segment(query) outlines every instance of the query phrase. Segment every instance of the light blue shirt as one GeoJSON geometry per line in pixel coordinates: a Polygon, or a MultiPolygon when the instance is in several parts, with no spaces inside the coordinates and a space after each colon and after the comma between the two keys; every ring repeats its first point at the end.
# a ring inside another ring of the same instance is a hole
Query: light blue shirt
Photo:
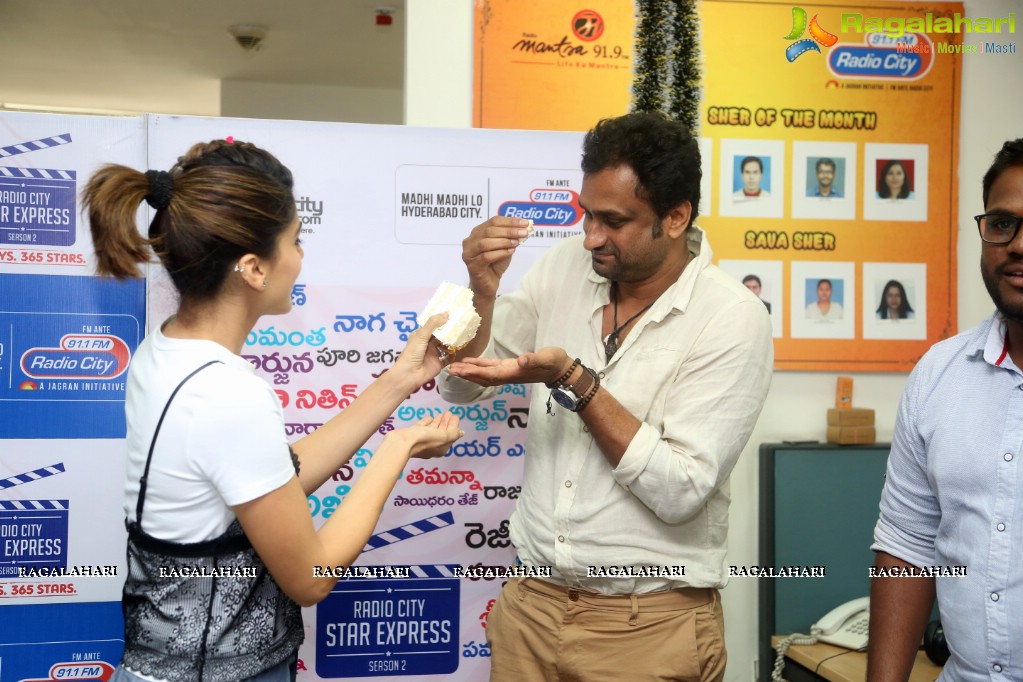
{"type": "Polygon", "coordinates": [[[974,329],[938,343],[923,357],[910,376],[900,404],[872,548],[888,553],[917,566],[967,566],[967,576],[935,578],[942,625],[952,654],[939,680],[1023,680],[1023,467],[1023,374],[1005,352],[1005,322],[997,313],[974,329]]]}

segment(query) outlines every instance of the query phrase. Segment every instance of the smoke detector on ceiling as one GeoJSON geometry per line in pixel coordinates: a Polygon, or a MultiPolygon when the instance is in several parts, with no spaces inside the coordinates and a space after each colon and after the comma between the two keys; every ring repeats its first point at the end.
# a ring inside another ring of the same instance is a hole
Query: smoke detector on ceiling
{"type": "Polygon", "coordinates": [[[238,45],[245,51],[255,51],[259,50],[266,34],[266,27],[255,25],[246,25],[241,24],[229,26],[228,30],[238,45]]]}

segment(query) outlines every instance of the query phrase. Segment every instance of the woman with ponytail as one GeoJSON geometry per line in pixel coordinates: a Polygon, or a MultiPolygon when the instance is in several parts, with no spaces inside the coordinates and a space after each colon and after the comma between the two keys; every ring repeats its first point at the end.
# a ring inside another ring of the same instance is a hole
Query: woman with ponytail
{"type": "Polygon", "coordinates": [[[305,499],[345,464],[408,395],[437,374],[443,365],[430,337],[446,318],[435,315],[413,334],[394,366],[324,426],[289,447],[277,395],[241,355],[246,338],[261,316],[287,313],[303,256],[291,172],[269,153],[249,143],[220,140],[193,146],[170,171],[141,172],[119,165],[103,166],[90,180],[84,192],[100,274],[122,279],[137,276],[154,251],[180,294],[177,312],[143,340],[130,363],[126,398],[128,458],[125,502],[128,569],[124,588],[125,654],[113,680],[222,681],[295,679],[297,649],[304,636],[300,607],[315,604],[329,594],[337,579],[317,575],[316,567],[348,566],[358,557],[375,526],[387,498],[409,458],[441,456],[462,433],[451,413],[388,433],[341,506],[317,532],[305,499]],[[146,236],[137,230],[136,213],[143,200],[156,210],[146,236]]]}

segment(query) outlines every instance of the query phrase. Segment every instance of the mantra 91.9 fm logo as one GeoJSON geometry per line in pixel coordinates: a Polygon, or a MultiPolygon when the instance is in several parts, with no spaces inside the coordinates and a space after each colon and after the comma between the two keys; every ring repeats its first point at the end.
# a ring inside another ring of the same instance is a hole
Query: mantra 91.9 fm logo
{"type": "Polygon", "coordinates": [[[603,34],[605,26],[604,21],[600,14],[592,10],[586,10],[577,11],[572,20],[572,29],[573,33],[578,39],[589,42],[596,40],[603,34]]]}

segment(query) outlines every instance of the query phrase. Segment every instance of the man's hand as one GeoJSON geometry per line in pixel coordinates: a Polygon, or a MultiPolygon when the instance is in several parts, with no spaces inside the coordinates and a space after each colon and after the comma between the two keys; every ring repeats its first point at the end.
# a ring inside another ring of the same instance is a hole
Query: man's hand
{"type": "Polygon", "coordinates": [[[477,296],[496,297],[501,277],[508,268],[512,256],[521,239],[528,236],[528,220],[496,216],[475,227],[462,243],[463,249],[462,258],[467,267],[470,280],[470,287],[477,296]]]}
{"type": "Polygon", "coordinates": [[[452,364],[449,368],[450,374],[483,386],[491,386],[518,383],[551,383],[563,374],[572,365],[572,360],[563,349],[555,347],[547,347],[518,357],[501,360],[482,358],[467,358],[452,364]]]}

